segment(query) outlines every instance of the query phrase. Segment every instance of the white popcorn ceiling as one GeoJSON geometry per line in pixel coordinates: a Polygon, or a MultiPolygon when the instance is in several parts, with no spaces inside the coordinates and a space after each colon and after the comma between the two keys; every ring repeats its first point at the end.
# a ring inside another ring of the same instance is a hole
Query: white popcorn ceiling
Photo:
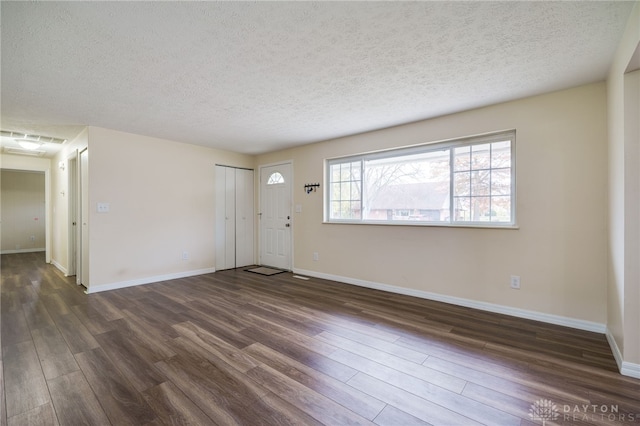
{"type": "Polygon", "coordinates": [[[258,153],[373,130],[592,82],[604,80],[634,2],[186,2],[1,2],[1,114],[3,130],[25,131],[66,138],[73,137],[81,126],[90,125],[247,153],[258,153]]]}

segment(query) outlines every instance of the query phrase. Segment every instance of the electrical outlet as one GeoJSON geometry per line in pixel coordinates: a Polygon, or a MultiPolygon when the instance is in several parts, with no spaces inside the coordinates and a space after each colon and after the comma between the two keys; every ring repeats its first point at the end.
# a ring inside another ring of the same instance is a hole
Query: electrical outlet
{"type": "Polygon", "coordinates": [[[182,260],[189,260],[189,252],[187,251],[183,251],[182,254],[182,260]]]}
{"type": "Polygon", "coordinates": [[[319,261],[319,256],[318,252],[313,252],[313,261],[319,261]]]}
{"type": "Polygon", "coordinates": [[[510,279],[510,287],[513,289],[520,289],[521,284],[520,280],[520,276],[518,276],[512,275],[510,279]]]}

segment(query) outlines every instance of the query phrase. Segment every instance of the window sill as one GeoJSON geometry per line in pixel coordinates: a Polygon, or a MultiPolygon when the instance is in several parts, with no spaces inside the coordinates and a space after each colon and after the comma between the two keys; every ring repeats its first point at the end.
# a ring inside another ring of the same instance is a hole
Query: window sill
{"type": "Polygon", "coordinates": [[[418,222],[408,223],[396,222],[374,221],[368,221],[364,222],[356,221],[325,221],[321,224],[338,225],[361,225],[384,226],[420,227],[452,228],[472,228],[483,229],[506,230],[519,230],[520,226],[513,224],[506,224],[502,225],[482,223],[466,223],[462,224],[442,223],[432,223],[418,222]]]}

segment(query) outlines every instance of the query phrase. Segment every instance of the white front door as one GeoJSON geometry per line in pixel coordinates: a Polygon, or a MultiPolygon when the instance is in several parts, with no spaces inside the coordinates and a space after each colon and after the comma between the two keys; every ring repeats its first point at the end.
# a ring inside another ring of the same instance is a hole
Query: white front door
{"type": "Polygon", "coordinates": [[[291,269],[291,180],[292,173],[290,163],[261,167],[260,184],[260,264],[288,270],[291,269]]]}

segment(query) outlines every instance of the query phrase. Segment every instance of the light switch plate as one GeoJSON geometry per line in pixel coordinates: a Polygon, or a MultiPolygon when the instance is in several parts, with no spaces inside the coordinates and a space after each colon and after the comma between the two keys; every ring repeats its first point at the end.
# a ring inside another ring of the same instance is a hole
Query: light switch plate
{"type": "Polygon", "coordinates": [[[100,213],[107,213],[110,211],[110,207],[109,203],[97,203],[97,212],[100,213]]]}

